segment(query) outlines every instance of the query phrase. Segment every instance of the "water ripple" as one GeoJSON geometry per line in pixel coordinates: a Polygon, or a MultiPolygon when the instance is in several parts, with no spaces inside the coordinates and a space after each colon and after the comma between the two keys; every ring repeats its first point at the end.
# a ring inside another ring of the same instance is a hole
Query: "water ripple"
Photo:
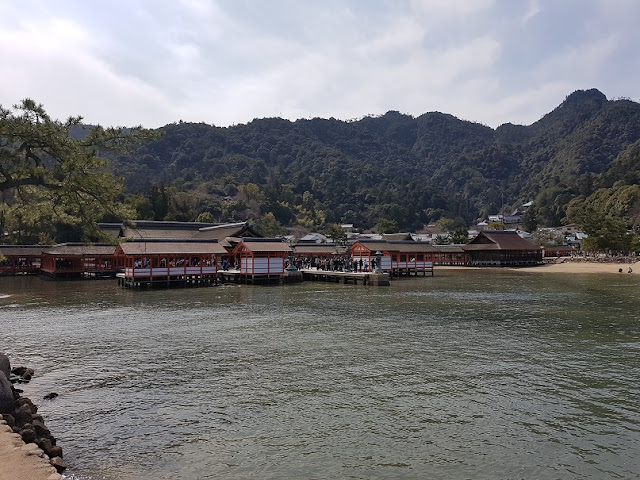
{"type": "Polygon", "coordinates": [[[603,285],[589,277],[556,278],[500,272],[463,274],[445,273],[432,278],[394,282],[390,289],[314,284],[282,288],[227,286],[223,288],[133,292],[122,290],[109,282],[69,283],[22,279],[15,285],[1,278],[0,287],[12,297],[0,299],[0,308],[8,352],[14,363],[35,367],[37,378],[24,388],[34,400],[53,390],[60,394],[56,401],[42,402],[40,410],[64,447],[72,479],[313,478],[374,479],[378,478],[571,479],[633,478],[640,476],[640,460],[635,452],[640,439],[640,359],[639,299],[629,295],[636,279],[616,280],[616,285],[603,285]]]}

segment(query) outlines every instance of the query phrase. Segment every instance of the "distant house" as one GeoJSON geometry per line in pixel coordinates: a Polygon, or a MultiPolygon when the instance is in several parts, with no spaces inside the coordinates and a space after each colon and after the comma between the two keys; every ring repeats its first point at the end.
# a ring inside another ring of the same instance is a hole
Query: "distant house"
{"type": "Polygon", "coordinates": [[[575,247],[570,245],[555,245],[549,246],[544,248],[544,257],[559,257],[570,256],[579,250],[575,247]]]}
{"type": "Polygon", "coordinates": [[[200,235],[206,236],[206,238],[219,240],[217,241],[226,248],[229,253],[244,239],[253,238],[262,238],[262,235],[253,229],[248,222],[242,222],[238,223],[222,224],[208,227],[204,227],[200,229],[200,235]]]}
{"type": "Polygon", "coordinates": [[[242,222],[222,224],[191,222],[158,221],[138,220],[124,222],[121,227],[120,237],[125,239],[148,240],[158,240],[162,239],[167,240],[221,240],[228,237],[260,237],[261,235],[252,229],[247,222],[242,222]]]}
{"type": "Polygon", "coordinates": [[[288,244],[277,239],[261,238],[243,238],[236,246],[232,252],[240,274],[246,281],[253,282],[265,280],[279,280],[285,269],[285,260],[292,252],[291,248],[288,244]]]}
{"type": "Polygon", "coordinates": [[[538,265],[542,263],[543,252],[542,247],[537,246],[523,239],[514,231],[485,231],[479,233],[471,242],[461,247],[468,256],[468,265],[473,266],[527,266],[538,265]]]}
{"type": "Polygon", "coordinates": [[[149,240],[124,242],[117,247],[115,254],[118,260],[118,264],[124,266],[124,278],[125,282],[133,281],[164,282],[168,283],[186,281],[190,278],[198,278],[215,277],[222,262],[221,260],[228,255],[227,250],[215,240],[186,240],[178,241],[149,240]]]}
{"type": "Polygon", "coordinates": [[[564,234],[565,235],[573,235],[581,231],[578,225],[576,224],[569,224],[567,225],[563,225],[560,229],[564,234]]]}
{"type": "Polygon", "coordinates": [[[426,225],[420,230],[416,232],[417,234],[424,235],[432,235],[430,236],[441,234],[444,232],[434,223],[433,223],[426,225]]]}
{"type": "Polygon", "coordinates": [[[377,252],[381,252],[381,270],[389,271],[394,275],[409,273],[433,273],[433,265],[467,265],[467,254],[463,249],[463,245],[433,245],[429,242],[413,241],[400,241],[366,240],[362,239],[353,244],[350,248],[350,254],[353,260],[358,261],[362,259],[364,263],[371,265],[371,261],[377,257],[377,252]]]}
{"type": "Polygon", "coordinates": [[[116,245],[103,244],[63,243],[54,246],[42,252],[41,268],[42,272],[54,277],[109,276],[115,276],[118,267],[115,256],[116,245]]]}
{"type": "Polygon", "coordinates": [[[321,243],[325,243],[329,241],[328,237],[320,233],[316,232],[312,232],[307,234],[301,238],[300,238],[299,242],[308,242],[321,243]]]}
{"type": "Polygon", "coordinates": [[[381,239],[375,240],[361,238],[349,247],[349,251],[352,261],[361,262],[363,269],[369,269],[375,259],[380,255],[380,263],[379,267],[384,271],[392,271],[392,259],[394,248],[387,242],[381,239]]]}
{"type": "Polygon", "coordinates": [[[325,243],[307,242],[299,241],[298,243],[292,246],[295,258],[309,264],[314,264],[315,259],[321,260],[345,256],[347,248],[343,246],[332,243],[325,243]]]}
{"type": "Polygon", "coordinates": [[[523,220],[523,216],[518,214],[514,214],[512,215],[507,215],[503,217],[503,222],[505,226],[506,227],[510,229],[516,228],[516,226],[522,225],[523,220]]]}
{"type": "Polygon", "coordinates": [[[33,274],[40,272],[42,252],[51,247],[40,245],[0,245],[0,256],[5,257],[0,262],[0,275],[33,274]]]}
{"type": "Polygon", "coordinates": [[[461,266],[466,265],[468,261],[468,257],[463,248],[464,245],[454,244],[450,244],[448,245],[435,245],[437,252],[433,258],[434,265],[445,266],[461,266]]]}
{"type": "Polygon", "coordinates": [[[391,271],[392,275],[408,275],[412,273],[417,275],[419,272],[425,275],[429,273],[433,276],[434,257],[439,250],[434,246],[427,242],[403,241],[389,241],[389,252],[391,256],[391,271]]]}
{"type": "Polygon", "coordinates": [[[416,232],[412,237],[416,241],[420,241],[433,242],[433,240],[445,233],[435,224],[431,222],[431,224],[426,225],[421,229],[416,232]]]}
{"type": "Polygon", "coordinates": [[[383,240],[391,242],[396,241],[411,241],[412,237],[410,233],[394,233],[392,234],[382,234],[382,238],[383,240]]]}
{"type": "Polygon", "coordinates": [[[410,239],[417,242],[422,242],[431,243],[433,237],[429,234],[424,234],[412,233],[410,239]]]}
{"type": "Polygon", "coordinates": [[[347,233],[347,242],[353,242],[363,240],[383,240],[383,235],[374,233],[347,233]]]}
{"type": "Polygon", "coordinates": [[[184,240],[195,241],[203,241],[216,240],[230,253],[243,238],[261,238],[262,236],[251,227],[248,222],[243,222],[220,224],[189,222],[155,221],[137,220],[122,223],[120,239],[140,241],[145,240],[159,240],[179,242],[184,240]]]}
{"type": "Polygon", "coordinates": [[[362,265],[366,268],[372,269],[374,262],[380,256],[380,269],[395,275],[405,275],[422,273],[424,276],[427,272],[433,276],[433,260],[438,251],[437,247],[425,242],[406,241],[367,241],[363,240],[357,242],[350,247],[350,253],[352,260],[358,262],[362,261],[362,265]]]}
{"type": "Polygon", "coordinates": [[[134,220],[122,222],[119,238],[133,240],[179,240],[212,239],[213,236],[203,233],[202,229],[216,226],[216,224],[209,223],[187,222],[161,221],[134,220]]]}
{"type": "Polygon", "coordinates": [[[529,232],[527,232],[523,230],[516,230],[516,233],[522,238],[527,241],[532,242],[534,238],[533,234],[529,232]]]}
{"type": "Polygon", "coordinates": [[[588,235],[582,232],[577,232],[572,235],[567,235],[566,239],[566,243],[574,248],[578,250],[582,250],[582,246],[584,239],[588,238],[588,235]]]}
{"type": "Polygon", "coordinates": [[[116,243],[120,236],[122,227],[122,223],[97,223],[98,227],[105,241],[116,243]]]}

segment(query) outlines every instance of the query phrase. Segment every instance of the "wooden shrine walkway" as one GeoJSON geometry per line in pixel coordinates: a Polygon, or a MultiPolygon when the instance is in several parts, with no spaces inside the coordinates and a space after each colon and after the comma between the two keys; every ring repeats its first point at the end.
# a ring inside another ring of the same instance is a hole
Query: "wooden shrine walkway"
{"type": "Polygon", "coordinates": [[[377,286],[389,285],[389,274],[380,274],[373,272],[352,272],[332,271],[313,269],[301,269],[304,281],[321,281],[333,283],[372,285],[379,285],[377,286]]]}

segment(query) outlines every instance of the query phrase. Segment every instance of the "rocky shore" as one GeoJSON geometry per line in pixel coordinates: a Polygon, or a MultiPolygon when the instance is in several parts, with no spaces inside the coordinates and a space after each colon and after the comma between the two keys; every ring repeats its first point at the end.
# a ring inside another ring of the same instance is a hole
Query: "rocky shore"
{"type": "Polygon", "coordinates": [[[7,356],[0,352],[0,433],[0,480],[52,480],[61,478],[61,474],[66,468],[61,447],[56,444],[56,439],[45,425],[43,417],[37,413],[39,408],[28,398],[21,395],[22,390],[13,386],[30,381],[34,374],[33,370],[25,367],[11,368],[10,362],[7,356]]]}

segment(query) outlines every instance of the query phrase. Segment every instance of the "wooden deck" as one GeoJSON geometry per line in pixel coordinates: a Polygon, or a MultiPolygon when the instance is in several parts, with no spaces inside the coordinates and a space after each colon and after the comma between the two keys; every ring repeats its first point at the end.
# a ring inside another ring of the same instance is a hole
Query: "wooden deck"
{"type": "Polygon", "coordinates": [[[236,269],[231,269],[227,270],[221,270],[217,273],[222,283],[251,284],[277,284],[282,283],[283,278],[283,274],[262,274],[256,275],[244,273],[236,269]]]}
{"type": "Polygon", "coordinates": [[[347,272],[312,269],[302,269],[301,271],[304,281],[321,281],[333,283],[372,285],[384,286],[389,284],[389,275],[384,273],[366,272],[347,272]]]}
{"type": "Polygon", "coordinates": [[[297,283],[303,280],[308,281],[359,285],[388,286],[390,279],[389,273],[328,271],[312,268],[302,270],[287,281],[287,274],[259,275],[247,275],[236,269],[222,270],[218,271],[216,275],[191,275],[169,276],[137,276],[133,277],[127,276],[123,273],[117,273],[118,285],[129,288],[149,288],[190,287],[213,286],[226,283],[247,284],[272,284],[297,283]]]}
{"type": "Polygon", "coordinates": [[[183,287],[196,287],[213,286],[218,285],[219,276],[214,274],[210,275],[194,274],[175,275],[167,276],[125,276],[125,273],[116,273],[118,285],[128,288],[152,288],[156,287],[160,288],[183,287]]]}
{"type": "Polygon", "coordinates": [[[395,277],[410,276],[418,276],[420,275],[425,276],[429,275],[433,277],[434,275],[434,267],[433,262],[392,262],[392,267],[390,271],[391,275],[395,277]]]}

